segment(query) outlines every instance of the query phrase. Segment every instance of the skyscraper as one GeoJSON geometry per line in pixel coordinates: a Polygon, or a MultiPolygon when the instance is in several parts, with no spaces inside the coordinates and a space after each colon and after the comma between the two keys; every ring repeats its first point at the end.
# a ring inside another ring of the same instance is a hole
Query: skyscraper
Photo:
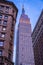
{"type": "Polygon", "coordinates": [[[34,57],[32,45],[31,30],[31,27],[30,18],[28,18],[28,17],[25,13],[24,6],[22,9],[22,13],[20,19],[18,27],[17,35],[17,39],[16,50],[16,65],[34,65],[34,57]]]}
{"type": "Polygon", "coordinates": [[[33,45],[34,55],[35,61],[35,65],[43,65],[43,9],[38,20],[34,29],[32,33],[32,39],[33,45]]]}
{"type": "Polygon", "coordinates": [[[8,1],[4,0],[1,0],[0,3],[0,65],[14,65],[13,60],[12,62],[13,58],[13,48],[14,42],[13,44],[14,34],[14,26],[16,21],[17,11],[18,11],[16,7],[13,2],[8,1]]]}

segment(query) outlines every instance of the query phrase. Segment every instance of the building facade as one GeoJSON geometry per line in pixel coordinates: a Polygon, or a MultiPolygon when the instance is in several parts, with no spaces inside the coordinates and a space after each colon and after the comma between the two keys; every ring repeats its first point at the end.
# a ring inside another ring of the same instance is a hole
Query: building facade
{"type": "Polygon", "coordinates": [[[39,18],[35,27],[32,33],[32,39],[34,52],[35,64],[36,65],[43,65],[43,9],[39,18]]]}
{"type": "Polygon", "coordinates": [[[12,62],[13,58],[13,49],[14,41],[13,43],[14,37],[14,28],[16,20],[17,13],[18,11],[16,7],[13,2],[12,2],[5,0],[1,0],[0,3],[0,65],[14,65],[13,60],[12,62]]]}
{"type": "Polygon", "coordinates": [[[26,14],[25,13],[24,6],[22,9],[22,13],[20,19],[18,27],[17,35],[17,39],[16,50],[16,65],[34,65],[34,57],[32,45],[31,30],[31,25],[30,20],[26,14]]]}

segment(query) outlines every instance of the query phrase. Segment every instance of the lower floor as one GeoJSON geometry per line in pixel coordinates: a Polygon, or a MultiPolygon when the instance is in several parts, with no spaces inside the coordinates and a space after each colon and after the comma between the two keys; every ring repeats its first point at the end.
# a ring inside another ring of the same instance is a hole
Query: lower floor
{"type": "Polygon", "coordinates": [[[12,62],[4,56],[0,56],[0,65],[14,65],[14,63],[12,62]]]}

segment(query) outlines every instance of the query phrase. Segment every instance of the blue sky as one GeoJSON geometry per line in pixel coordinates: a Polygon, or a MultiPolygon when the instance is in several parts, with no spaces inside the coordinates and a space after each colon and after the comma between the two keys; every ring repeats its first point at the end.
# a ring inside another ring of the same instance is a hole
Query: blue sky
{"type": "MultiPolygon", "coordinates": [[[[32,30],[33,30],[35,26],[41,12],[43,8],[43,0],[8,0],[13,2],[14,2],[14,3],[18,9],[18,13],[16,22],[15,29],[15,38],[14,42],[15,42],[14,48],[14,52],[16,48],[16,37],[17,27],[19,22],[20,16],[22,12],[22,5],[24,5],[25,13],[26,14],[27,14],[30,19],[31,24],[32,28],[32,30]]],[[[14,55],[13,61],[15,62],[15,52],[14,55]]]]}

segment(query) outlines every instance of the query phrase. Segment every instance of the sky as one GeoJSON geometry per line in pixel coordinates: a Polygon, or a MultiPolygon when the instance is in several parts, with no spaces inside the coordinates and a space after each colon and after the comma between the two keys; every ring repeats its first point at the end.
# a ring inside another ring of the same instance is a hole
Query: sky
{"type": "Polygon", "coordinates": [[[14,53],[13,60],[15,63],[15,59],[16,51],[15,53],[16,49],[16,41],[17,35],[16,37],[17,33],[17,29],[19,21],[22,11],[22,6],[24,5],[25,12],[26,16],[27,14],[30,19],[32,30],[32,32],[36,24],[36,22],[37,22],[43,8],[43,0],[8,0],[11,1],[15,4],[18,9],[18,13],[16,22],[15,29],[15,33],[14,38],[15,36],[14,43],[14,53]]]}

